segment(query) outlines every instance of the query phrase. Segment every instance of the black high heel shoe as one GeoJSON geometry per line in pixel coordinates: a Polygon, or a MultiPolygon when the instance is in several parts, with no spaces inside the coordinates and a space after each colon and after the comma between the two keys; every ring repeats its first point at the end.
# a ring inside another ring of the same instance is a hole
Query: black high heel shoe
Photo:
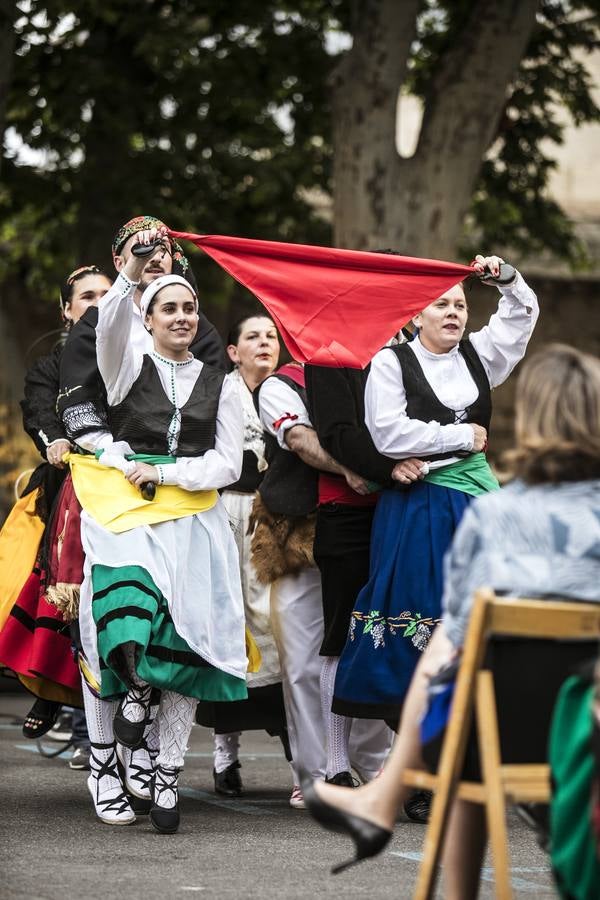
{"type": "Polygon", "coordinates": [[[322,826],[331,831],[349,835],[354,843],[355,847],[355,857],[332,868],[332,874],[337,874],[354,865],[381,852],[392,836],[392,832],[377,825],[363,818],[341,810],[321,799],[317,793],[311,780],[302,780],[302,789],[305,803],[310,813],[322,826]]]}

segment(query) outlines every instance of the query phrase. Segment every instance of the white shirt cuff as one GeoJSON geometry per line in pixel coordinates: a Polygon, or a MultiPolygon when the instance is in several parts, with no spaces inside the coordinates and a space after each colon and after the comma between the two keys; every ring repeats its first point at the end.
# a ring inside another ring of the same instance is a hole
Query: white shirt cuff
{"type": "Polygon", "coordinates": [[[130,279],[122,272],[120,272],[115,281],[114,286],[122,296],[131,293],[138,286],[139,282],[135,282],[130,279]]]}
{"type": "Polygon", "coordinates": [[[512,301],[520,305],[529,305],[531,301],[532,290],[527,284],[517,269],[515,279],[508,285],[498,286],[499,290],[507,300],[512,301]]]}
{"type": "Polygon", "coordinates": [[[172,485],[178,484],[177,462],[163,465],[159,463],[156,467],[158,470],[160,479],[159,484],[172,485]]]}
{"type": "Polygon", "coordinates": [[[276,435],[279,446],[288,451],[291,450],[285,441],[285,435],[287,431],[297,425],[303,425],[311,428],[313,427],[308,416],[298,414],[284,413],[277,426],[276,435]]]}
{"type": "Polygon", "coordinates": [[[447,446],[444,452],[455,450],[461,450],[472,451],[474,443],[474,431],[470,424],[456,424],[445,427],[453,430],[446,435],[449,437],[448,444],[452,443],[452,446],[447,446]]]}

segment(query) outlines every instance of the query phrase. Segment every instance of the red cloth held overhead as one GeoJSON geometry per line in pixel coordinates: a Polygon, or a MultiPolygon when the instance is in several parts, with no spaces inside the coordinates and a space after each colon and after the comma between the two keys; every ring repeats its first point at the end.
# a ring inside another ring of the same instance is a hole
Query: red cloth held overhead
{"type": "Polygon", "coordinates": [[[413,316],[455,284],[474,271],[473,267],[453,263],[369,252],[214,235],[200,235],[170,230],[171,237],[193,241],[233,277],[255,294],[271,315],[290,353],[297,361],[326,366],[364,368],[378,350],[413,316]]]}

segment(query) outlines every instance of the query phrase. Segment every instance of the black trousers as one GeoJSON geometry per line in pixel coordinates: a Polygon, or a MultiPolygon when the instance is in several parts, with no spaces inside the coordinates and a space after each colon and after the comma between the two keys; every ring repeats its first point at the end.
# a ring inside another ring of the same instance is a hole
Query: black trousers
{"type": "Polygon", "coordinates": [[[324,623],[324,638],[320,651],[322,656],[340,656],[346,641],[351,615],[358,594],[369,578],[370,536],[375,507],[356,507],[343,504],[332,503],[319,506],[317,512],[314,546],[314,559],[321,573],[324,623]]]}

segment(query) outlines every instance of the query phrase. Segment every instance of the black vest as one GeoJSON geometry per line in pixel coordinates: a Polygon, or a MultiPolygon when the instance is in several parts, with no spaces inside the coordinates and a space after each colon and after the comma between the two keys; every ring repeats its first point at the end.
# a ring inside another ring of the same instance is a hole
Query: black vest
{"type": "MultiPolygon", "coordinates": [[[[406,413],[408,417],[426,422],[435,421],[442,425],[470,423],[479,424],[489,432],[492,410],[490,385],[486,372],[471,342],[467,339],[460,341],[458,347],[478,390],[478,395],[473,404],[466,408],[464,416],[458,420],[455,412],[441,403],[426,378],[417,356],[407,343],[401,344],[388,348],[395,353],[400,362],[407,403],[406,413]]],[[[443,454],[419,455],[424,459],[432,460],[464,455],[462,451],[451,451],[443,454]]]]}
{"type": "Polygon", "coordinates": [[[258,467],[258,459],[255,453],[251,450],[243,450],[243,458],[242,471],[239,480],[233,484],[228,486],[226,490],[252,494],[257,490],[263,478],[263,472],[259,472],[258,467]]]}
{"type": "MultiPolygon", "coordinates": [[[[109,425],[115,441],[123,440],[128,442],[135,452],[156,455],[169,455],[167,433],[175,408],[164,389],[155,365],[149,355],[144,355],[141,371],[126,398],[119,404],[109,408],[109,425]]],[[[214,447],[219,400],[225,373],[204,364],[188,400],[181,409],[181,428],[175,457],[198,457],[214,447]]]]}
{"type": "MultiPolygon", "coordinates": [[[[305,463],[294,453],[280,447],[275,437],[265,430],[265,457],[268,463],[268,468],[260,485],[259,492],[263,501],[272,514],[291,517],[304,516],[315,511],[318,501],[318,471],[305,463]]],[[[281,380],[300,396],[305,406],[307,406],[306,390],[284,374],[271,376],[281,380]]],[[[259,386],[254,393],[254,402],[258,408],[259,386]]]]}

